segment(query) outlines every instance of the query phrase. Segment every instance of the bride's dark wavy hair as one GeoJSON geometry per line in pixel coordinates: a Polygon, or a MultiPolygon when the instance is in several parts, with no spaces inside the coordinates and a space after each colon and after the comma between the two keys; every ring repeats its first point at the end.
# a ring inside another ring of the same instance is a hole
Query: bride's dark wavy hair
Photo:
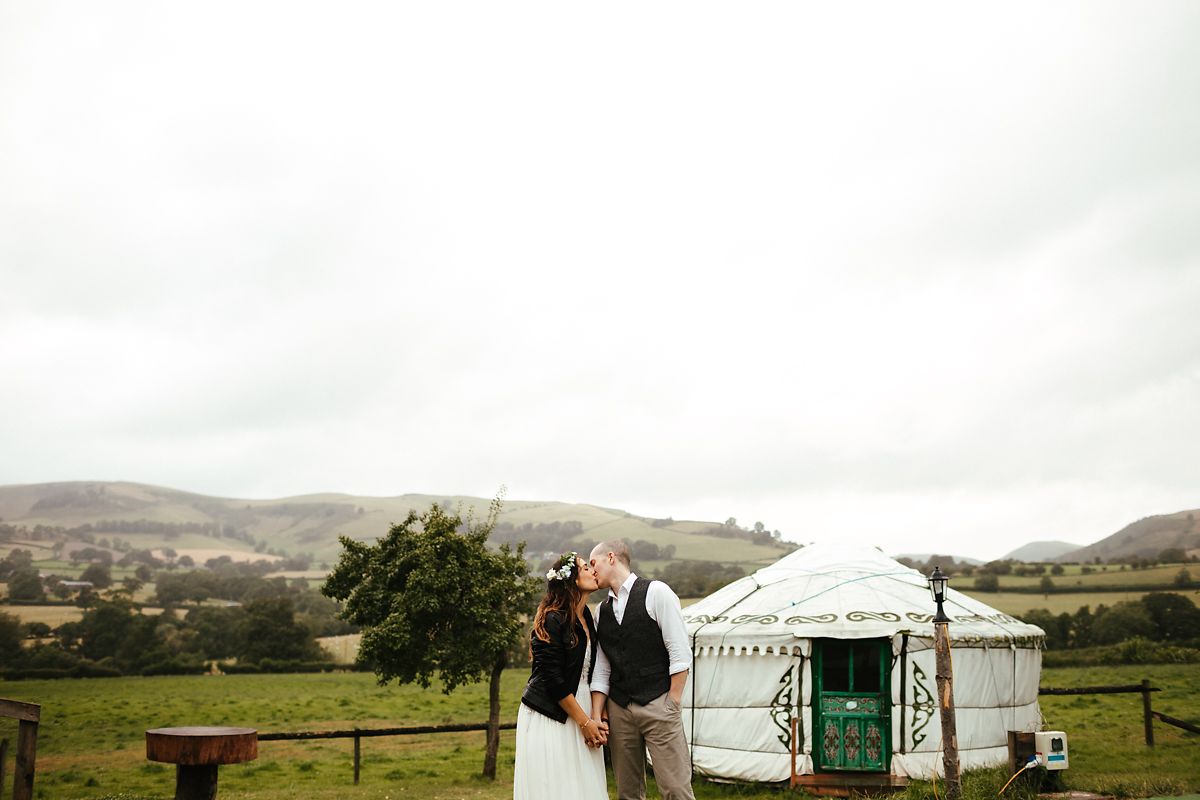
{"type": "MultiPolygon", "coordinates": [[[[546,615],[552,612],[561,612],[569,622],[570,634],[569,644],[573,647],[577,644],[578,638],[575,628],[574,610],[583,596],[583,592],[578,588],[577,581],[579,573],[581,557],[577,556],[569,577],[565,579],[553,578],[549,579],[546,593],[539,603],[534,617],[532,635],[542,642],[549,642],[550,638],[545,627],[546,615]]],[[[533,658],[531,638],[530,649],[530,658],[533,658]]],[[[558,564],[562,564],[564,560],[560,558],[558,564]]]]}

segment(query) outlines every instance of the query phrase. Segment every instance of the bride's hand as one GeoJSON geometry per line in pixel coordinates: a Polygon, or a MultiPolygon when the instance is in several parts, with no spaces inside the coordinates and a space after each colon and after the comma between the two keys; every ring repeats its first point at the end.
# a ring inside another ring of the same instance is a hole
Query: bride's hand
{"type": "Polygon", "coordinates": [[[598,747],[603,745],[607,740],[607,732],[601,729],[598,723],[593,719],[589,718],[581,727],[581,732],[586,744],[590,747],[598,747]]]}

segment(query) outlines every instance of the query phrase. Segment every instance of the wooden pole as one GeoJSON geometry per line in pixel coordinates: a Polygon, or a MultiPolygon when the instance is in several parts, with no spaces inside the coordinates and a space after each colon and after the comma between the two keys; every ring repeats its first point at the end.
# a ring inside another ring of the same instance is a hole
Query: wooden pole
{"type": "Polygon", "coordinates": [[[361,755],[360,746],[361,738],[357,735],[353,739],[354,745],[353,768],[353,779],[354,785],[358,785],[360,778],[360,771],[361,755]]]}
{"type": "Polygon", "coordinates": [[[1141,683],[1143,703],[1145,740],[1147,746],[1154,747],[1154,742],[1153,727],[1152,723],[1153,719],[1153,714],[1151,704],[1151,688],[1149,679],[1143,679],[1141,683]]]}
{"type": "Polygon", "coordinates": [[[0,800],[2,800],[4,793],[5,769],[8,747],[8,739],[0,739],[0,800]]]}
{"type": "Polygon", "coordinates": [[[948,622],[935,622],[936,682],[939,700],[942,735],[943,759],[948,800],[958,800],[961,796],[961,780],[957,745],[956,726],[953,693],[953,680],[948,629],[948,622]]]}
{"type": "Polygon", "coordinates": [[[12,800],[32,800],[35,765],[38,722],[22,719],[19,723],[14,775],[12,800]]]}

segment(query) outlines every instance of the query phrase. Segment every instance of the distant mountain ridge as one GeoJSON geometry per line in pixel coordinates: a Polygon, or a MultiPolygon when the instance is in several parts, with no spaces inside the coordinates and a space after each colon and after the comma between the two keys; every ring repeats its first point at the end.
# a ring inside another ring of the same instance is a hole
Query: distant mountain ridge
{"type": "Polygon", "coordinates": [[[1083,562],[1100,558],[1103,562],[1110,559],[1135,556],[1149,558],[1157,557],[1162,550],[1172,548],[1182,549],[1188,556],[1200,554],[1200,509],[1178,511],[1170,514],[1149,516],[1130,524],[1113,534],[1090,545],[1065,553],[1056,560],[1060,561],[1083,562]]]}
{"type": "Polygon", "coordinates": [[[896,559],[904,558],[915,562],[926,563],[936,557],[950,558],[960,564],[982,565],[984,562],[978,559],[945,553],[902,553],[891,556],[896,559]]]}
{"type": "Polygon", "coordinates": [[[1027,562],[1043,562],[1052,561],[1068,553],[1081,549],[1081,545],[1058,541],[1034,541],[1018,547],[1001,558],[1027,562]]]}
{"type": "MultiPolygon", "coordinates": [[[[332,564],[340,552],[339,535],[366,542],[385,534],[392,523],[402,522],[411,510],[421,513],[433,503],[482,518],[491,502],[488,498],[410,494],[376,497],[331,493],[262,500],[213,497],[170,488],[127,482],[80,481],[72,482],[0,486],[0,522],[32,531],[38,526],[85,530],[92,539],[122,539],[137,549],[171,548],[181,553],[192,550],[209,558],[214,550],[224,550],[237,560],[270,553],[312,554],[314,565],[332,564]]],[[[594,505],[544,501],[505,500],[496,532],[508,540],[528,540],[530,555],[553,554],[579,545],[619,537],[635,543],[643,542],[647,560],[708,560],[745,565],[747,572],[774,562],[793,547],[790,543],[771,541],[771,537],[713,522],[649,518],[594,505]]]]}

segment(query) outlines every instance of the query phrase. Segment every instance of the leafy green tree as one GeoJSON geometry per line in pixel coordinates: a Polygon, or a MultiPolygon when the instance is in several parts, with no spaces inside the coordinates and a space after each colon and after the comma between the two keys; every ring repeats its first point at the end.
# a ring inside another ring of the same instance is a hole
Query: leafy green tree
{"type": "Polygon", "coordinates": [[[1043,595],[1048,597],[1048,594],[1054,591],[1055,585],[1052,579],[1048,576],[1044,576],[1040,579],[1039,587],[1043,594],[1043,595]]]}
{"type": "Polygon", "coordinates": [[[185,619],[188,628],[194,632],[193,637],[189,643],[189,649],[208,659],[222,659],[235,656],[245,650],[241,637],[246,612],[244,608],[239,606],[229,607],[202,606],[189,610],[185,619]]]}
{"type": "Polygon", "coordinates": [[[655,575],[657,579],[667,584],[681,597],[703,597],[744,576],[744,571],[736,565],[726,565],[718,562],[704,561],[680,561],[668,565],[655,575]]]}
{"type": "Polygon", "coordinates": [[[296,621],[294,607],[289,597],[275,597],[256,600],[246,605],[245,614],[238,631],[241,646],[239,660],[258,663],[265,658],[283,660],[317,660],[320,656],[319,648],[308,628],[296,621]]]}
{"type": "Polygon", "coordinates": [[[17,662],[21,655],[21,642],[23,635],[22,625],[19,618],[14,615],[0,612],[0,664],[11,665],[17,662]]]}
{"type": "Polygon", "coordinates": [[[1179,563],[1187,560],[1187,555],[1183,548],[1175,547],[1163,549],[1158,556],[1158,560],[1163,563],[1179,563]]]}
{"type": "Polygon", "coordinates": [[[1063,565],[1059,564],[1055,564],[1051,566],[1050,571],[1052,575],[1057,576],[1062,576],[1065,571],[1063,565]]]}
{"type": "Polygon", "coordinates": [[[495,525],[502,501],[497,497],[482,524],[448,513],[436,504],[419,516],[414,510],[373,546],[340,536],[343,552],[321,591],[329,597],[345,602],[343,617],[364,629],[358,659],[372,666],[381,684],[393,680],[429,687],[436,674],[447,694],[462,684],[477,682],[490,675],[490,711],[483,775],[494,780],[499,741],[500,677],[508,659],[507,652],[523,630],[522,615],[527,612],[541,582],[528,576],[523,543],[514,550],[502,543],[497,551],[487,547],[487,539],[495,525]]]}
{"type": "Polygon", "coordinates": [[[1100,645],[1115,644],[1136,637],[1149,638],[1154,635],[1154,624],[1144,605],[1135,601],[1120,602],[1101,613],[1097,613],[1092,632],[1095,643],[1100,645]]]}
{"type": "Polygon", "coordinates": [[[1059,650],[1068,647],[1071,619],[1070,615],[1066,614],[1055,615],[1046,609],[1032,609],[1022,614],[1022,620],[1027,623],[1035,625],[1043,629],[1046,634],[1046,648],[1052,650],[1059,650]]]}
{"type": "Polygon", "coordinates": [[[994,592],[999,591],[1000,584],[998,576],[992,573],[979,574],[974,581],[974,590],[986,592],[994,592]]]}
{"type": "Polygon", "coordinates": [[[9,578],[8,593],[11,600],[36,601],[43,600],[45,596],[42,582],[37,569],[29,566],[15,568],[9,578]]]}
{"type": "Polygon", "coordinates": [[[1191,574],[1187,568],[1181,568],[1179,572],[1174,576],[1173,581],[1174,585],[1183,588],[1190,587],[1192,580],[1191,574]]]}
{"type": "Polygon", "coordinates": [[[79,581],[90,581],[96,589],[102,589],[110,587],[113,581],[111,573],[111,569],[108,565],[97,563],[93,563],[88,566],[79,577],[79,581]]]}
{"type": "Polygon", "coordinates": [[[1153,638],[1158,641],[1173,642],[1193,639],[1200,635],[1200,611],[1190,599],[1178,594],[1167,592],[1152,592],[1142,597],[1140,602],[1148,613],[1154,626],[1153,638]]]}
{"type": "Polygon", "coordinates": [[[118,651],[129,636],[134,622],[133,605],[124,598],[111,601],[98,601],[93,608],[86,611],[74,632],[79,638],[80,643],[79,648],[81,654],[89,659],[98,660],[116,656],[118,651]]]}
{"type": "MultiPolygon", "coordinates": [[[[1092,612],[1089,605],[1079,607],[1072,617],[1071,624],[1071,639],[1069,647],[1091,647],[1093,643],[1092,632],[1096,616],[1092,612]]],[[[1104,605],[1099,605],[1097,614],[1106,609],[1104,605]]]]}

